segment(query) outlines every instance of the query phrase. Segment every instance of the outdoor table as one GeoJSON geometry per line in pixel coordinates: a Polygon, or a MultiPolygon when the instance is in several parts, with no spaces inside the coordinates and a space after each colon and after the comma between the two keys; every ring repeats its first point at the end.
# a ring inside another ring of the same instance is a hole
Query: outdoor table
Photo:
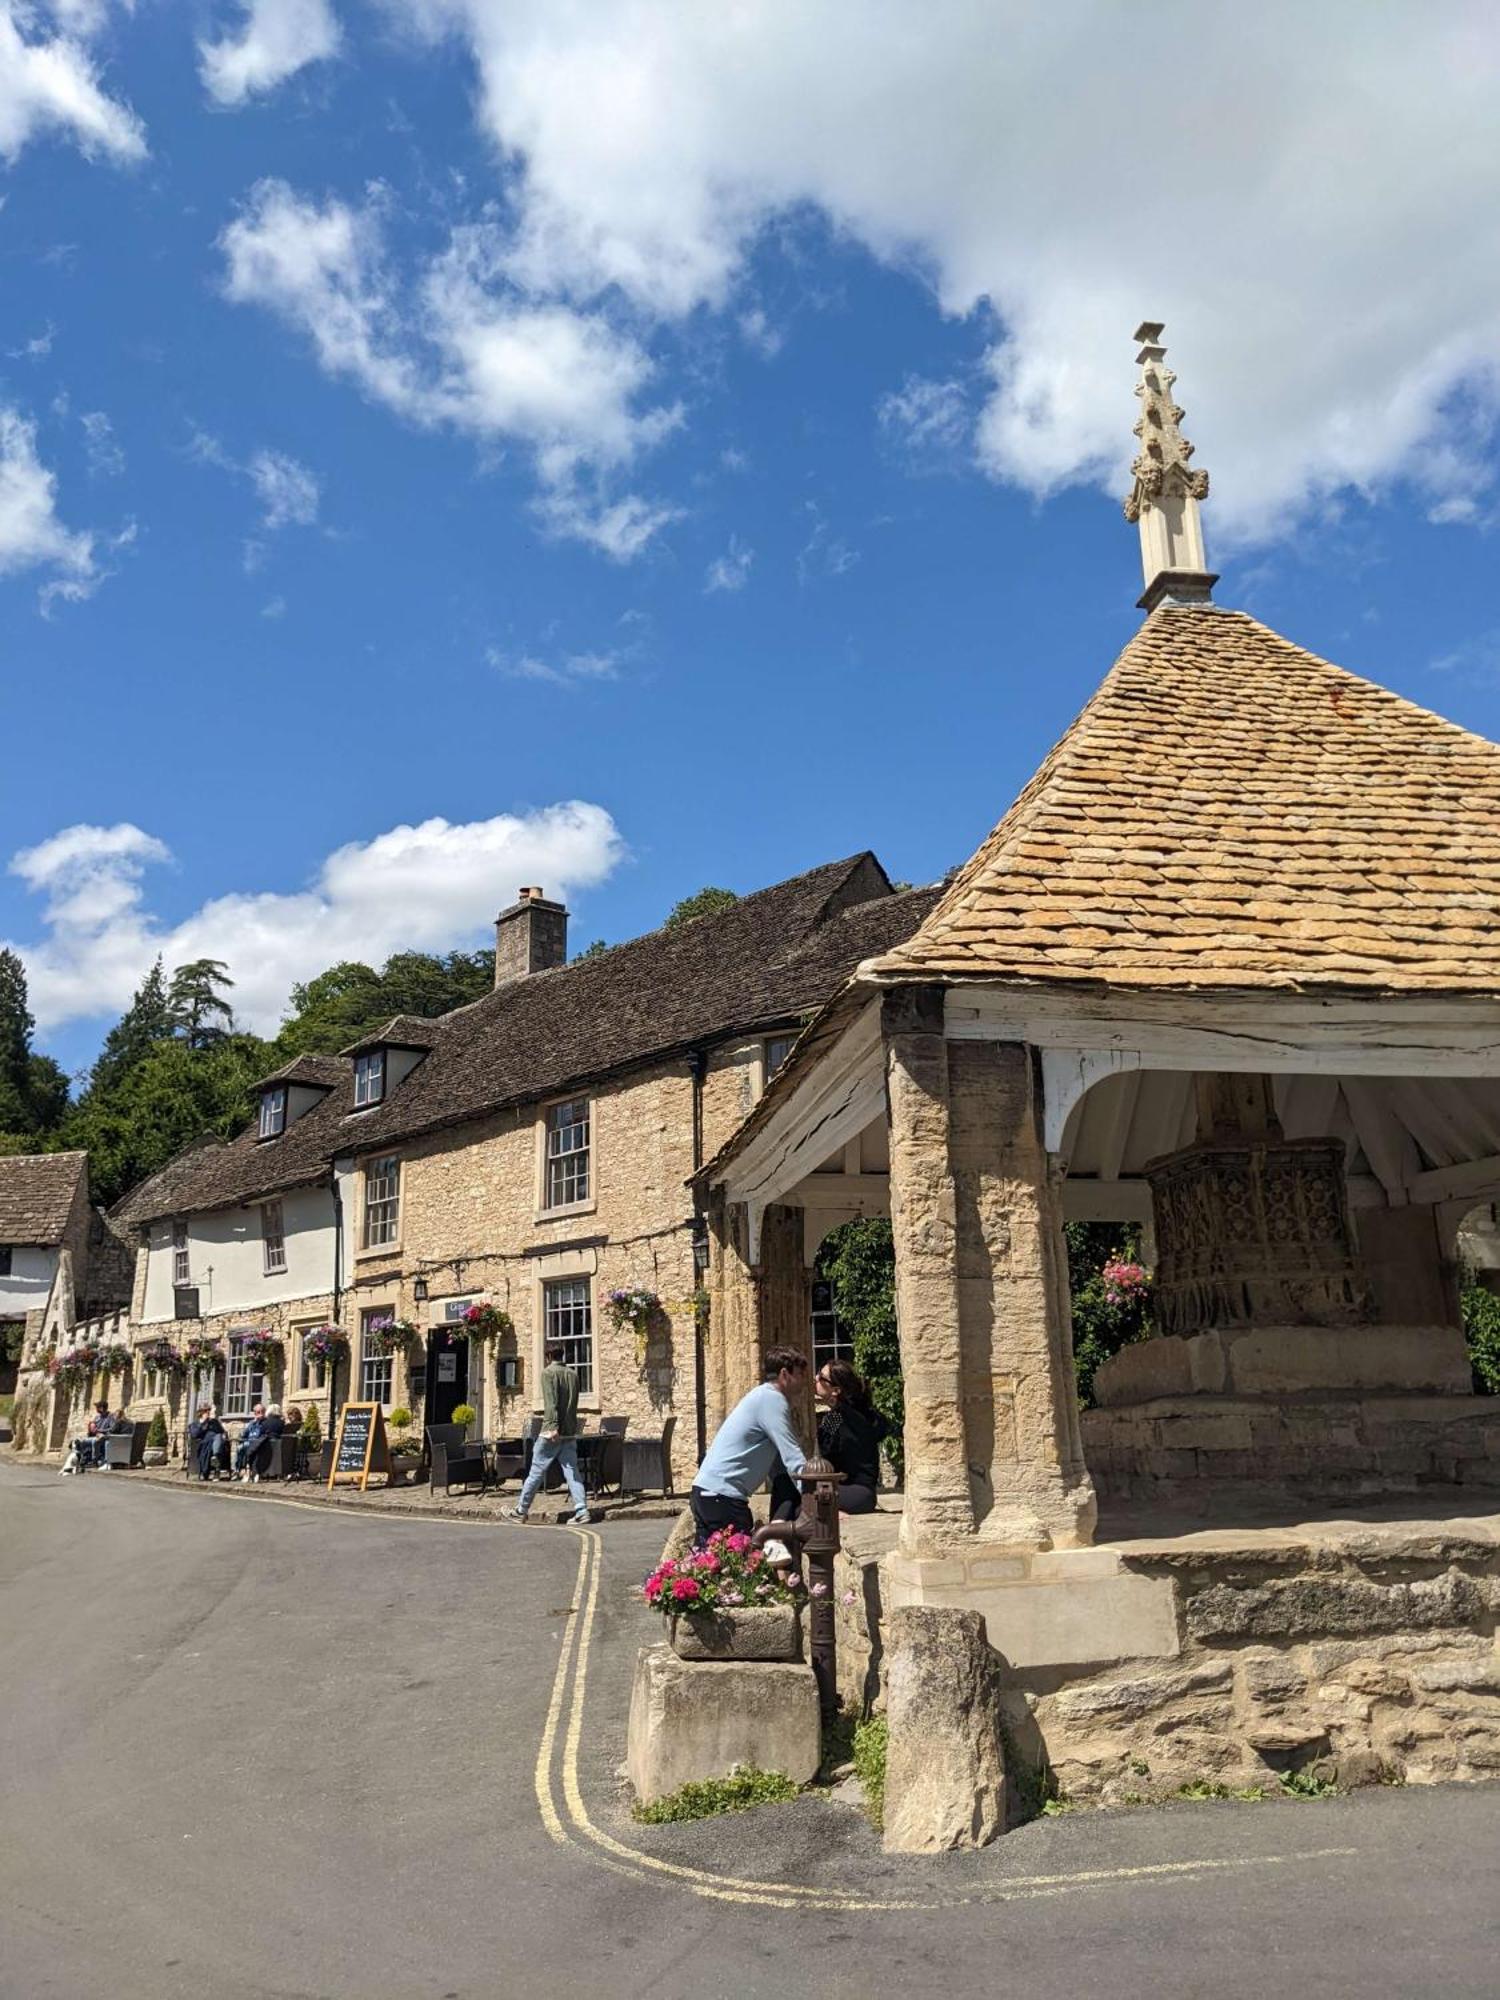
{"type": "MultiPolygon", "coordinates": [[[[605,1433],[589,1432],[578,1435],[574,1440],[577,1447],[580,1474],[587,1494],[598,1491],[598,1478],[609,1439],[605,1433]]],[[[535,1438],[496,1439],[485,1445],[493,1463],[495,1456],[520,1454],[523,1459],[522,1481],[530,1472],[535,1438]]]]}

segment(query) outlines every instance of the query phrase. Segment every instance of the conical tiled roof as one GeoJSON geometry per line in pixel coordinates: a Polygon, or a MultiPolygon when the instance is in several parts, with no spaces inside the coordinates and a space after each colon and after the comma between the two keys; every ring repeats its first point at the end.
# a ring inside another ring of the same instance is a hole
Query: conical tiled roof
{"type": "Polygon", "coordinates": [[[1141,988],[1326,988],[1500,993],[1500,747],[1305,651],[1244,614],[1206,606],[1162,606],[1146,621],[1069,731],[915,934],[860,970],[881,979],[1035,979],[1141,988]]]}

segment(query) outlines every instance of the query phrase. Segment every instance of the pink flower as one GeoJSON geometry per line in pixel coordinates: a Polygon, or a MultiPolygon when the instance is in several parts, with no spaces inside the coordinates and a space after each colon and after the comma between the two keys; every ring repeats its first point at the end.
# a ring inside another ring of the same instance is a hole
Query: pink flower
{"type": "Polygon", "coordinates": [[[822,1581],[812,1584],[810,1594],[814,1597],[823,1597],[829,1595],[829,1586],[822,1581]]]}
{"type": "Polygon", "coordinates": [[[750,1536],[741,1532],[729,1534],[726,1546],[732,1552],[736,1554],[743,1554],[752,1548],[752,1541],[750,1536]]]}
{"type": "Polygon", "coordinates": [[[690,1601],[700,1596],[700,1586],[694,1579],[679,1577],[672,1584],[672,1597],[678,1601],[690,1601]]]}
{"type": "Polygon", "coordinates": [[[699,1558],[697,1567],[709,1574],[717,1573],[721,1567],[720,1559],[714,1554],[705,1554],[699,1558]]]}

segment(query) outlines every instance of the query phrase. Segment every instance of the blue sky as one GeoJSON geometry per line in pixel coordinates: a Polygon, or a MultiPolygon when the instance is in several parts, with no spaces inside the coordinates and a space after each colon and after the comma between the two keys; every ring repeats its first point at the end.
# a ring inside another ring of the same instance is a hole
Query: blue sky
{"type": "Polygon", "coordinates": [[[1254,25],[1163,4],[1157,20],[1186,68],[1165,96],[1123,9],[755,3],[733,11],[450,0],[256,0],[249,6],[0,1],[0,618],[8,750],[0,799],[0,933],[27,956],[43,1047],[82,1064],[156,951],[228,957],[251,1023],[272,1029],[290,982],[341,956],[471,943],[523,879],[568,896],[576,941],[632,936],[705,881],[746,889],[869,845],[895,876],[929,881],[972,851],[1136,627],[1137,539],[1125,522],[1136,319],[1161,317],[1211,498],[1204,513],[1221,599],[1483,733],[1500,734],[1494,426],[1500,370],[1500,33],[1488,8],[1436,7],[1416,18],[1323,7],[1295,75],[1279,57],[1293,15],[1274,6],[1254,25]]]}

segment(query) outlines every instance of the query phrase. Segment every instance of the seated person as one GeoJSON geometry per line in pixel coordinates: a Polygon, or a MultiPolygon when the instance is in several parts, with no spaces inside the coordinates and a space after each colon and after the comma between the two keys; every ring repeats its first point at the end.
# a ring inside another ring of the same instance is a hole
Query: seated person
{"type": "Polygon", "coordinates": [[[77,1442],[79,1466],[102,1466],[104,1462],[105,1438],[113,1431],[114,1422],[107,1400],[101,1400],[96,1405],[87,1425],[85,1437],[77,1442]]]}
{"type": "Polygon", "coordinates": [[[261,1478],[269,1466],[271,1441],[283,1433],[284,1423],[278,1406],[256,1403],[241,1435],[236,1452],[234,1470],[243,1482],[261,1478]]]}
{"type": "MultiPolygon", "coordinates": [[[[848,1515],[874,1512],[879,1483],[879,1446],[891,1428],[872,1402],[866,1384],[847,1360],[835,1359],[824,1363],[815,1377],[814,1390],[820,1408],[817,1427],[819,1452],[844,1476],[838,1491],[839,1511],[848,1515]]],[[[782,1474],[772,1484],[772,1511],[776,1519],[792,1519],[799,1512],[801,1497],[792,1481],[782,1474]]]]}
{"type": "Polygon", "coordinates": [[[228,1459],[228,1437],[212,1403],[201,1408],[188,1431],[189,1440],[196,1452],[200,1480],[208,1480],[228,1459]]]}

